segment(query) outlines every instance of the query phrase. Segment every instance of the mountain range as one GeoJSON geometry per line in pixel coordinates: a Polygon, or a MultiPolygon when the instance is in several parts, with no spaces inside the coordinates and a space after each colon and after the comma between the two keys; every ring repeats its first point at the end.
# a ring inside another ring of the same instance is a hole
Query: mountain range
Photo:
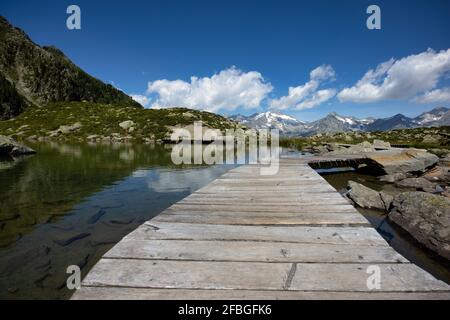
{"type": "Polygon", "coordinates": [[[119,104],[123,106],[142,108],[143,107],[130,97],[121,91],[89,75],[77,66],[58,49],[52,46],[42,47],[34,43],[21,29],[13,27],[6,19],[0,16],[0,120],[8,119],[16,116],[32,105],[41,106],[51,102],[78,101],[83,101],[107,104],[119,104]]]}
{"type": "Polygon", "coordinates": [[[363,119],[359,119],[351,116],[343,116],[334,112],[318,120],[311,122],[302,121],[288,115],[268,111],[261,113],[256,113],[250,116],[236,115],[230,116],[230,118],[248,127],[258,129],[279,129],[281,134],[289,136],[309,136],[317,134],[342,132],[351,131],[386,131],[396,129],[439,126],[450,125],[450,109],[445,107],[439,107],[423,113],[416,117],[412,118],[399,114],[386,118],[377,119],[372,117],[363,119]]]}

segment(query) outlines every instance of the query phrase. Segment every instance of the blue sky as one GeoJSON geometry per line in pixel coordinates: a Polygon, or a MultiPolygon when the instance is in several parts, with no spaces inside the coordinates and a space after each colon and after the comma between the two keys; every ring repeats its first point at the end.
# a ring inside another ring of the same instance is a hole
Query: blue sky
{"type": "Polygon", "coordinates": [[[436,106],[450,106],[450,0],[416,1],[367,1],[363,0],[329,1],[210,0],[116,1],[99,0],[41,1],[3,0],[0,13],[16,26],[20,27],[39,45],[54,45],[62,50],[79,66],[99,79],[113,84],[127,93],[147,97],[149,106],[179,104],[206,109],[224,114],[260,112],[269,108],[293,115],[302,120],[314,120],[332,111],[345,115],[385,117],[400,113],[412,116],[436,106]],[[81,21],[82,29],[69,31],[66,27],[66,7],[71,4],[79,4],[82,14],[81,21]],[[376,3],[381,9],[382,30],[368,30],[366,26],[366,7],[376,3]],[[374,70],[382,63],[377,76],[362,78],[370,70],[374,70]],[[415,66],[428,63],[424,70],[415,70],[415,66]],[[319,76],[310,74],[315,68],[319,76]]]}

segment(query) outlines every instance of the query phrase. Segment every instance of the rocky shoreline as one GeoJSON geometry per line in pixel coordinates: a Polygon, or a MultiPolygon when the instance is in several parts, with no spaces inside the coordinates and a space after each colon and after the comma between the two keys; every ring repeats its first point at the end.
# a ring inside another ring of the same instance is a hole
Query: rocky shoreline
{"type": "Polygon", "coordinates": [[[376,139],[373,143],[365,142],[355,145],[324,144],[316,149],[323,157],[350,154],[357,154],[367,157],[368,162],[356,169],[366,172],[383,173],[377,177],[381,181],[391,184],[389,191],[377,191],[354,181],[349,181],[347,187],[343,192],[344,196],[357,207],[382,211],[386,214],[388,219],[406,231],[420,243],[440,256],[450,261],[450,154],[443,154],[441,158],[423,149],[406,148],[408,149],[393,148],[387,143],[376,139]]]}
{"type": "Polygon", "coordinates": [[[37,152],[31,148],[24,145],[20,143],[9,137],[0,135],[0,156],[9,156],[13,157],[17,156],[33,154],[37,152]]]}

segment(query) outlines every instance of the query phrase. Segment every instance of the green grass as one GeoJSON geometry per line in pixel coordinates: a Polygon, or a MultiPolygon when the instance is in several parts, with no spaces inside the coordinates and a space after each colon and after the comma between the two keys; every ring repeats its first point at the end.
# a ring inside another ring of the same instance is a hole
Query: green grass
{"type": "Polygon", "coordinates": [[[166,138],[171,132],[170,127],[192,125],[194,121],[203,121],[203,126],[223,130],[237,127],[235,122],[218,115],[211,113],[181,108],[154,110],[156,109],[142,109],[84,102],[64,102],[62,103],[51,103],[44,107],[30,107],[17,117],[6,121],[0,121],[0,134],[11,136],[19,140],[32,136],[41,137],[49,137],[52,131],[56,130],[63,125],[72,125],[78,122],[82,125],[80,129],[70,133],[60,135],[52,139],[69,140],[82,140],[91,135],[106,137],[116,134],[123,136],[130,136],[135,140],[143,140],[147,138],[156,140],[166,138]],[[118,124],[127,120],[133,121],[135,130],[130,133],[121,128],[118,124]]]}

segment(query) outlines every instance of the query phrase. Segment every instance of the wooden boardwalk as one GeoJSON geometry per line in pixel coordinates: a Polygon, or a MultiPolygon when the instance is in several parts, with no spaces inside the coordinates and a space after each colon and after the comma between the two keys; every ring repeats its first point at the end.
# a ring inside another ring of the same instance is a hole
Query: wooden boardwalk
{"type": "Polygon", "coordinates": [[[72,299],[395,299],[399,298],[416,299],[450,298],[450,287],[408,261],[389,246],[364,217],[303,160],[281,159],[278,175],[261,177],[258,165],[246,165],[231,170],[216,180],[177,203],[127,236],[108,252],[104,256],[84,278],[81,289],[75,292],[72,299]],[[369,290],[367,286],[367,267],[377,265],[381,272],[381,289],[369,290]]]}

